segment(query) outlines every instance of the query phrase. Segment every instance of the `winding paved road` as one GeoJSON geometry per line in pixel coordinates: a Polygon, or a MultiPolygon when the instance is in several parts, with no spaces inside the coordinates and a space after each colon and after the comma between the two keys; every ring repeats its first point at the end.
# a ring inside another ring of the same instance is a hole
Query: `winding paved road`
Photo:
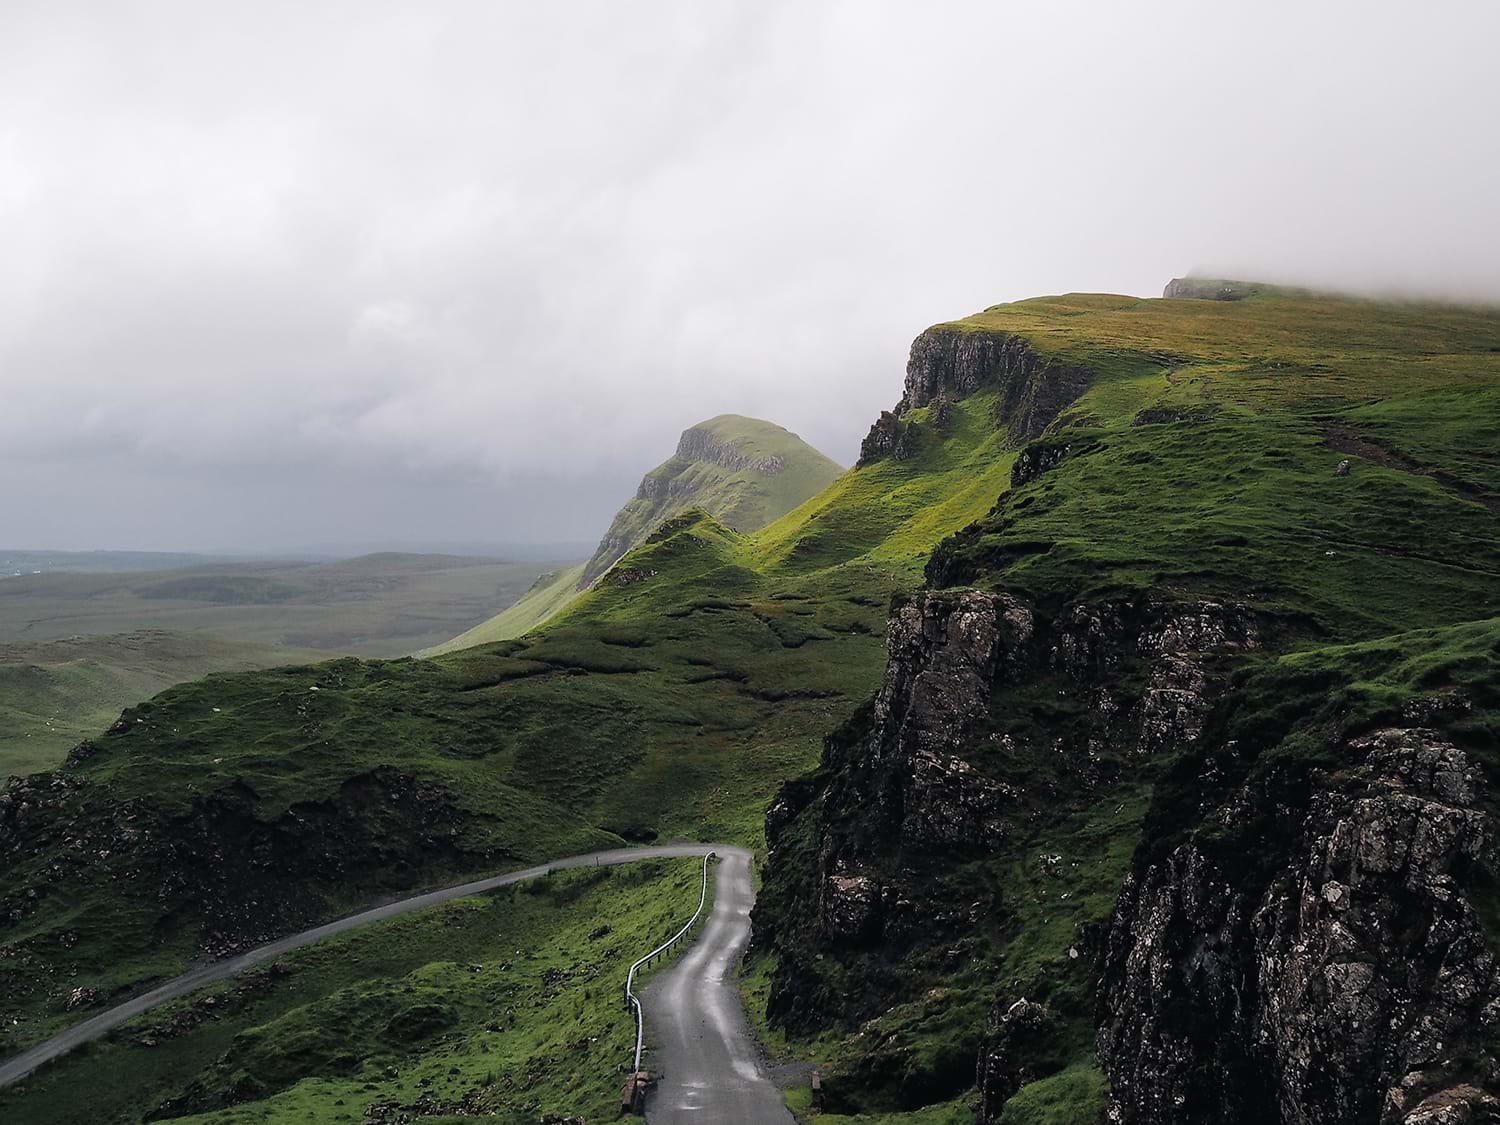
{"type": "MultiPolygon", "coordinates": [[[[607,850],[568,857],[540,865],[421,894],[381,906],[278,940],[237,956],[200,967],[171,980],[146,993],[89,1018],[0,1065],[0,1087],[14,1083],[47,1062],[97,1038],[152,1007],[187,994],[207,984],[226,979],[273,958],[351,929],[454,899],[542,876],[556,870],[595,866],[611,866],[644,859],[704,855],[711,851],[730,858],[723,864],[715,887],[723,889],[723,868],[738,862],[748,874],[749,854],[731,846],[696,843],[683,843],[607,850]]],[[[711,927],[721,914],[716,900],[711,927]]],[[[748,937],[748,901],[745,928],[748,937]]],[[[748,875],[744,890],[749,891],[748,875]]]]}
{"type": "Polygon", "coordinates": [[[754,899],[749,853],[737,848],[716,848],[721,860],[716,870],[713,912],[693,946],[676,964],[656,975],[641,992],[650,1047],[644,1066],[661,1076],[646,1100],[647,1121],[669,1125],[681,1122],[731,1122],[737,1125],[792,1125],[793,1120],[777,1087],[768,1078],[747,1027],[733,972],[750,938],[750,912],[754,899]]]}

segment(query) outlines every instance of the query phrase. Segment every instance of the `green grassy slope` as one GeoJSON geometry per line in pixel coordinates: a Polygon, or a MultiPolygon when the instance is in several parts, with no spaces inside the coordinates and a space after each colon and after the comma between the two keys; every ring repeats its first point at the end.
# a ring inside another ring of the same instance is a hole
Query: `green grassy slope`
{"type": "Polygon", "coordinates": [[[543,574],[525,594],[512,605],[463,633],[418,654],[424,656],[436,656],[461,649],[521,636],[543,624],[567,606],[578,595],[577,584],[583,575],[584,564],[580,564],[543,574]]]}
{"type": "Polygon", "coordinates": [[[543,576],[520,600],[497,615],[420,655],[433,656],[521,636],[556,616],[623,554],[640,544],[660,523],[691,508],[700,508],[728,526],[743,532],[753,532],[821,491],[840,474],[839,466],[791,433],[771,423],[737,415],[720,415],[688,429],[673,457],[646,475],[636,496],[618,511],[594,555],[582,565],[543,576]]]}
{"type": "Polygon", "coordinates": [[[33,1125],[140,1121],[147,1113],[204,1123],[361,1121],[367,1104],[394,1106],[390,1114],[475,1116],[533,1125],[542,1108],[595,1121],[613,1117],[634,1046],[634,1020],[619,1001],[624,972],[631,960],[676,930],[698,905],[700,861],[695,858],[572,872],[392,920],[289,955],[272,966],[154,1011],[27,1080],[23,1088],[0,1089],[0,1117],[33,1125]]]}
{"type": "Polygon", "coordinates": [[[742,532],[753,532],[820,491],[839,475],[840,467],[793,434],[769,422],[735,415],[720,415],[685,430],[675,455],[646,475],[635,497],[619,510],[579,580],[580,590],[595,581],[614,561],[639,544],[664,520],[696,506],[729,527],[742,532]]]}
{"type": "MultiPolygon", "coordinates": [[[[79,1017],[63,1000],[84,981],[109,995],[172,970],[204,946],[250,941],[379,893],[608,841],[687,833],[760,845],[765,807],[781,781],[817,765],[822,737],[848,720],[879,683],[888,603],[924,581],[1013,589],[1050,613],[1070,599],[1137,592],[1232,597],[1262,606],[1292,646],[1308,649],[1495,615],[1496,472],[1485,428],[1500,380],[1500,316],[1477,311],[1417,309],[1269,293],[1234,303],[1070,295],[997,307],[957,324],[963,332],[1021,334],[1037,351],[1091,372],[1091,384],[1042,440],[1071,447],[1051,472],[1011,489],[1017,450],[995,417],[1003,396],[986,385],[952,402],[943,421],[916,410],[912,456],[865,464],[757,532],[742,535],[699,509],[669,518],[590,590],[531,635],[422,661],[342,661],[309,669],[217,677],[174,689],[145,705],[45,799],[25,834],[0,835],[13,873],[0,901],[0,980],[17,1022],[0,1029],[1,1053],[79,1017]],[[68,826],[88,826],[83,849],[63,850],[68,826]]],[[[973,1076],[973,1041],[1000,973],[1057,972],[1059,997],[1075,985],[1058,936],[1107,915],[1158,775],[1153,765],[1124,777],[1104,819],[1079,795],[1064,791],[1012,849],[954,874],[955,897],[983,882],[1016,906],[983,936],[987,953],[956,973],[934,947],[904,960],[877,1037],[835,1025],[828,1058],[855,1102],[889,1111],[892,1059],[936,1102],[962,1092],[926,1076],[973,1076]],[[1100,856],[1077,875],[1065,908],[1040,910],[1029,848],[1100,856]]],[[[1047,1098],[1099,1089],[1096,1077],[1074,1071],[1031,1093],[1014,1120],[1058,1120],[1047,1098]]],[[[1016,701],[1019,725],[1067,722],[1072,705],[1040,692],[1016,701]]]]}
{"type": "MultiPolygon", "coordinates": [[[[1041,355],[1091,372],[1090,386],[1024,454],[1053,465],[1001,493],[991,512],[939,546],[925,570],[929,585],[1005,591],[1057,620],[1073,605],[1242,604],[1260,620],[1264,646],[1243,659],[1249,679],[1233,698],[1229,747],[1278,746],[1254,768],[1261,777],[1330,767],[1309,749],[1326,745],[1331,722],[1352,733],[1400,716],[1403,705],[1460,686],[1476,704],[1450,732],[1494,770],[1500,699],[1485,691],[1500,604],[1500,460],[1495,421],[1500,403],[1500,312],[1377,304],[1261,288],[1244,301],[1154,300],[1078,294],[995,307],[951,326],[965,333],[1020,335],[1041,355]]],[[[814,946],[809,877],[830,840],[880,832],[877,812],[837,804],[858,766],[829,765],[803,783],[828,808],[826,825],[794,828],[768,878],[759,917],[800,960],[794,986],[823,1020],[790,1017],[825,1064],[825,1088],[847,1107],[887,1112],[946,1100],[969,1086],[994,1010],[1022,996],[1049,1006],[1052,1023],[1018,1061],[1034,1079],[1005,1105],[1000,1121],[1096,1121],[1106,1089],[1092,1062],[1095,965],[1086,952],[1108,920],[1138,844],[1154,847],[1187,828],[1205,796],[1179,779],[1212,775],[1227,793],[1243,776],[1199,761],[1112,748],[1087,696],[1067,676],[1043,670],[997,685],[990,716],[964,745],[965,760],[1023,794],[1010,838],[985,854],[884,852],[874,839],[866,873],[900,882],[900,870],[921,872],[936,903],[974,903],[981,920],[967,927],[937,923],[865,949],[814,946]],[[1064,857],[1056,871],[1043,871],[1040,856],[1064,857]],[[1073,744],[1087,747],[1083,764],[1069,764],[1073,744]]],[[[1293,830],[1247,823],[1223,851],[1251,855],[1293,830]]],[[[1143,672],[1126,652],[1107,686],[1119,694],[1141,690],[1143,672]]],[[[872,729],[864,714],[833,741],[850,748],[872,729]]]]}
{"type": "Polygon", "coordinates": [[[309,650],[229,641],[206,635],[140,632],[0,646],[0,777],[57,767],[72,746],[105,730],[131,702],[152,696],[171,685],[211,673],[248,670],[315,660],[325,655],[309,650]]]}
{"type": "MultiPolygon", "coordinates": [[[[884,613],[891,593],[918,580],[921,555],[902,538],[901,495],[928,473],[1004,475],[1009,458],[998,435],[980,425],[985,406],[976,399],[962,439],[935,446],[922,465],[879,465],[851,495],[879,512],[869,548],[820,569],[764,562],[839,515],[815,504],[756,536],[741,537],[699,511],[670,520],[598,585],[535,635],[424,661],[338,661],[306,668],[207,679],[175,688],[129,711],[119,729],[98,740],[98,754],[68,773],[70,786],[38,797],[47,824],[79,824],[87,844],[57,865],[53,829],[28,834],[12,858],[7,904],[46,884],[0,935],[8,954],[0,969],[16,1021],[0,1030],[0,1051],[32,1041],[71,1021],[61,983],[87,981],[107,997],[183,965],[196,950],[254,941],[393,890],[613,842],[682,834],[757,843],[766,802],[780,780],[814,764],[821,736],[873,689],[881,668],[884,613]],[[119,846],[126,815],[131,841],[119,846]]],[[[990,499],[979,496],[930,530],[932,542],[980,514],[990,499]]]]}

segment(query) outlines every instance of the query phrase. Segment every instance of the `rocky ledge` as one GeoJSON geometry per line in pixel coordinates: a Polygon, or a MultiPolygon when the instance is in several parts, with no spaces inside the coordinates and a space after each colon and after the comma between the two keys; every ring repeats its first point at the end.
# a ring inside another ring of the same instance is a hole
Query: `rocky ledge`
{"type": "MultiPolygon", "coordinates": [[[[1431,729],[1384,729],[1347,743],[1348,771],[1311,796],[1299,831],[1286,846],[1271,838],[1262,846],[1284,854],[1284,865],[1264,884],[1190,840],[1128,879],[1111,927],[1100,994],[1099,1056],[1114,1089],[1114,1120],[1157,1123],[1282,1121],[1320,1125],[1363,1121],[1437,1124],[1500,1120],[1500,1084],[1490,1040],[1500,1024],[1500,979],[1472,897],[1472,880],[1492,842],[1487,814],[1478,805],[1483,781],[1465,754],[1431,729]]],[[[1253,818],[1262,795],[1241,786],[1206,821],[1208,829],[1253,818]]]]}
{"type": "Polygon", "coordinates": [[[907,366],[903,398],[892,412],[883,412],[862,445],[859,465],[867,464],[888,456],[900,459],[914,455],[919,443],[912,412],[931,407],[929,421],[940,432],[946,432],[952,403],[988,387],[1000,391],[995,423],[1006,430],[1011,441],[1018,445],[1039,436],[1088,386],[1092,375],[1085,369],[1042,356],[1030,342],[1016,335],[945,325],[927,329],[913,341],[907,366]]]}

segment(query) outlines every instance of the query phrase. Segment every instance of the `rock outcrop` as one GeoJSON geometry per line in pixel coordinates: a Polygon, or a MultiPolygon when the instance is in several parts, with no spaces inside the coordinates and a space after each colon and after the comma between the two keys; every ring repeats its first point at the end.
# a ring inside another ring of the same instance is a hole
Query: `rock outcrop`
{"type": "MultiPolygon", "coordinates": [[[[944,958],[962,958],[975,921],[998,906],[980,901],[961,906],[945,898],[944,881],[955,868],[998,854],[1077,802],[1104,800],[1122,761],[1183,746],[1200,735],[1220,657],[1258,645],[1257,619],[1241,607],[1143,600],[1074,605],[1050,619],[1009,593],[963,589],[923,591],[894,605],[887,627],[888,662],[881,688],[867,709],[827,742],[820,771],[784,786],[766,820],[771,867],[756,918],[757,943],[775,947],[780,958],[769,1001],[773,1018],[800,1030],[869,1019],[891,1003],[884,967],[915,949],[942,948],[944,958]],[[1071,700],[1068,723],[1054,725],[1058,698],[1071,700]]],[[[1045,1058],[1021,1042],[1035,1023],[1060,1039],[1078,1031],[1050,1024],[1044,1005],[1015,1007],[1020,996],[998,988],[1000,1009],[988,1033],[979,1023],[973,1028],[983,1087],[997,1097],[1030,1079],[1045,1058]]],[[[950,1077],[909,1068],[898,1100],[938,1095],[950,1077]]],[[[959,1081],[972,1082],[974,1054],[959,1081]]]]}
{"type": "Polygon", "coordinates": [[[931,425],[942,434],[950,424],[952,403],[989,387],[1000,392],[995,421],[1016,445],[1037,437],[1086,389],[1092,377],[1087,370],[1042,356],[1031,343],[1019,336],[946,325],[927,329],[913,341],[907,366],[903,397],[893,412],[882,413],[863,443],[859,464],[864,465],[887,456],[899,459],[913,455],[919,444],[911,412],[931,407],[931,425]]]}
{"type": "MultiPolygon", "coordinates": [[[[1430,729],[1385,729],[1347,743],[1348,774],[1311,794],[1295,838],[1260,841],[1271,853],[1272,878],[1260,881],[1190,840],[1131,876],[1121,897],[1108,943],[1101,994],[1100,1058],[1112,1083],[1118,1121],[1147,1123],[1276,1121],[1309,1125],[1355,1122],[1473,1122],[1500,1120],[1496,1063],[1489,1041],[1500,1015],[1500,974],[1478,918],[1470,884],[1493,841],[1477,795],[1484,782],[1463,752],[1430,729]]],[[[1237,789],[1208,820],[1229,823],[1253,817],[1260,794],[1237,789]]]]}
{"type": "Polygon", "coordinates": [[[745,451],[740,442],[722,440],[710,429],[696,426],[683,431],[675,452],[675,459],[684,462],[696,461],[736,470],[750,469],[770,475],[779,472],[785,465],[785,458],[777,455],[759,455],[745,451]]]}
{"type": "Polygon", "coordinates": [[[1252,287],[1245,283],[1225,280],[1185,277],[1172,279],[1164,288],[1163,297],[1169,299],[1201,299],[1230,301],[1243,299],[1251,294],[1252,287]]]}

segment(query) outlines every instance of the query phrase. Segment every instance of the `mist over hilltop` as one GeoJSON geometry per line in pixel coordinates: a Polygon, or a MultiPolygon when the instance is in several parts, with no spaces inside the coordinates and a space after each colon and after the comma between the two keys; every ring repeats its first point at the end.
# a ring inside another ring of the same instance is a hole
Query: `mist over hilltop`
{"type": "Polygon", "coordinates": [[[0,16],[0,231],[8,250],[0,287],[0,517],[15,545],[243,551],[390,541],[590,541],[687,424],[726,411],[773,419],[845,464],[900,380],[908,341],[927,323],[1000,301],[1081,288],[1152,296],[1185,270],[1349,289],[1492,300],[1500,296],[1500,159],[1488,137],[1499,12],[1491,5],[1330,4],[1069,6],[702,4],[665,8],[273,3],[235,10],[184,3],[11,5],[0,16]]]}

